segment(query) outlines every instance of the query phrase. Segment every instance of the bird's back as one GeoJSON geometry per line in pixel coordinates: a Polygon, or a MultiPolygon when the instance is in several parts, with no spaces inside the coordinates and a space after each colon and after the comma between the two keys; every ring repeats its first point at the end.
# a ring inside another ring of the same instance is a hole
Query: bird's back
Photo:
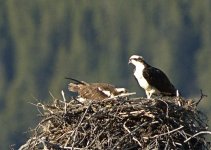
{"type": "Polygon", "coordinates": [[[81,81],[81,83],[69,83],[68,86],[69,91],[76,92],[80,95],[80,97],[87,99],[102,100],[106,98],[110,98],[112,94],[114,96],[118,94],[118,93],[113,85],[106,83],[88,83],[81,81]]]}
{"type": "Polygon", "coordinates": [[[174,86],[170,81],[167,76],[166,76],[164,72],[163,72],[159,69],[150,66],[150,67],[144,69],[143,74],[143,76],[147,79],[148,83],[157,89],[161,94],[171,96],[175,96],[176,94],[176,90],[174,86]]]}

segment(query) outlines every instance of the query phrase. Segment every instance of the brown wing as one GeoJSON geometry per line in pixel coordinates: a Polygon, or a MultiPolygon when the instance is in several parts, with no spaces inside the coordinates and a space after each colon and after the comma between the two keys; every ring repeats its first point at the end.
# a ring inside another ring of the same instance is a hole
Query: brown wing
{"type": "Polygon", "coordinates": [[[77,83],[70,83],[68,87],[69,90],[74,92],[78,92],[78,93],[82,98],[89,99],[98,100],[102,100],[106,98],[108,98],[112,95],[117,95],[117,90],[116,92],[115,86],[112,85],[107,83],[87,83],[83,81],[79,81],[71,78],[68,78],[74,81],[77,81],[77,83]]]}
{"type": "Polygon", "coordinates": [[[98,88],[102,88],[100,89],[104,90],[113,92],[115,90],[115,86],[107,83],[92,83],[89,85],[94,86],[98,88]]]}
{"type": "Polygon", "coordinates": [[[92,86],[97,86],[100,91],[101,91],[109,97],[114,96],[121,95],[119,94],[125,93],[128,91],[124,88],[116,88],[114,85],[106,83],[91,83],[92,86]]]}
{"type": "Polygon", "coordinates": [[[78,92],[81,97],[84,98],[94,100],[102,100],[106,98],[108,98],[108,96],[99,89],[99,86],[98,86],[88,85],[90,86],[85,86],[81,88],[78,92]]]}
{"type": "Polygon", "coordinates": [[[151,85],[161,92],[161,94],[166,95],[170,95],[175,96],[176,94],[176,90],[174,86],[170,81],[166,75],[160,70],[156,68],[152,67],[148,67],[146,71],[146,69],[144,69],[143,74],[144,77],[150,85],[151,85]]]}

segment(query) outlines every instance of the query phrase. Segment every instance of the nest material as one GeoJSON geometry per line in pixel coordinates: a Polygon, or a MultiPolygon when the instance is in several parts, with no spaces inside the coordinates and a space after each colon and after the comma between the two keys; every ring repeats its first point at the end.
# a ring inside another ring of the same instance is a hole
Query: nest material
{"type": "Polygon", "coordinates": [[[29,140],[21,147],[18,149],[22,150],[31,149],[35,150],[40,149],[62,149],[60,150],[79,149],[125,149],[129,150],[144,149],[164,149],[168,150],[173,149],[189,149],[193,150],[204,149],[210,149],[210,144],[206,140],[203,133],[210,133],[207,130],[207,119],[205,115],[199,111],[196,107],[198,103],[178,97],[167,97],[151,99],[141,98],[135,98],[119,97],[119,98],[100,101],[91,101],[87,104],[80,104],[75,99],[71,99],[68,103],[57,99],[50,105],[46,105],[39,103],[37,105],[42,119],[38,125],[33,131],[33,133],[29,140]]]}

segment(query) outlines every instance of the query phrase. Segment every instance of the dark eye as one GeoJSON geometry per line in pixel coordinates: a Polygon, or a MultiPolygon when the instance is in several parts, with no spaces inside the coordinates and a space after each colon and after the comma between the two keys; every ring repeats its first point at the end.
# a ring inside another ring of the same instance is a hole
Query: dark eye
{"type": "Polygon", "coordinates": [[[133,60],[140,61],[140,58],[136,58],[133,60]]]}

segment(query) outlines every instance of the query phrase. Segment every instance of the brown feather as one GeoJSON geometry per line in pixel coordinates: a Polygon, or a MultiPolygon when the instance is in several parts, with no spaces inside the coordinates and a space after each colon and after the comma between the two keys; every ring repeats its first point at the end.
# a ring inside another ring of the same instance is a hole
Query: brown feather
{"type": "Polygon", "coordinates": [[[76,83],[69,83],[68,86],[69,91],[76,92],[83,98],[87,99],[98,100],[102,100],[106,98],[110,98],[112,94],[113,97],[114,96],[118,95],[124,92],[126,92],[126,90],[121,92],[117,91],[115,86],[107,83],[87,83],[83,81],[80,81],[76,83]],[[107,95],[106,92],[110,92],[110,95],[107,95]]]}

